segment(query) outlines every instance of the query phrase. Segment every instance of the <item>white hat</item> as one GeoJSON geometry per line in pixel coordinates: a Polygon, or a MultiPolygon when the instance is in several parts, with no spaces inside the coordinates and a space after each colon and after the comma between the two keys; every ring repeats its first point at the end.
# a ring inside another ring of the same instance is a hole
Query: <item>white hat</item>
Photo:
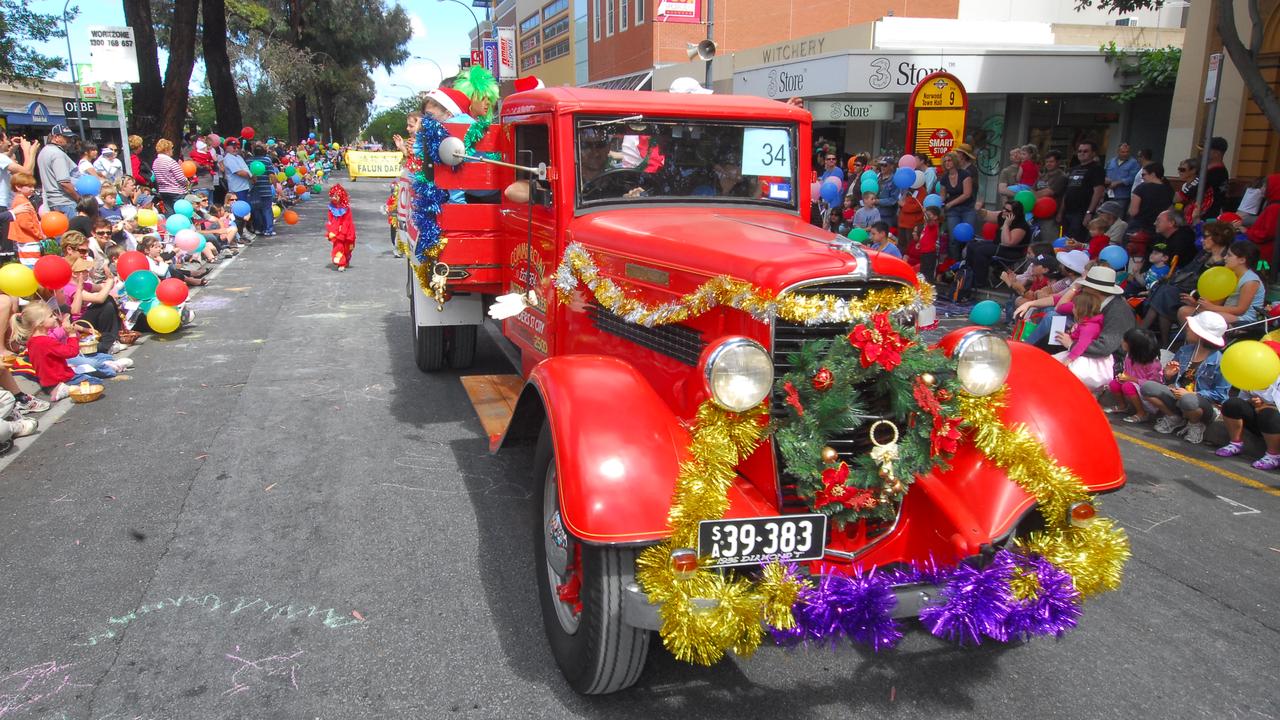
{"type": "Polygon", "coordinates": [[[1085,272],[1085,268],[1090,259],[1088,253],[1082,250],[1072,250],[1058,254],[1057,259],[1060,265],[1082,276],[1085,272]]]}
{"type": "Polygon", "coordinates": [[[712,94],[712,90],[703,87],[696,79],[686,76],[681,76],[673,80],[669,88],[669,92],[683,94],[712,94]]]}
{"type": "Polygon", "coordinates": [[[1187,319],[1187,327],[1205,342],[1221,348],[1225,343],[1223,335],[1228,330],[1228,325],[1224,317],[1216,312],[1208,311],[1203,311],[1192,316],[1187,319]]]}
{"type": "Polygon", "coordinates": [[[1103,265],[1098,265],[1089,269],[1087,274],[1081,283],[1082,287],[1088,287],[1107,294],[1117,295],[1123,293],[1123,289],[1116,282],[1117,277],[1116,272],[1113,268],[1103,265]]]}
{"type": "Polygon", "coordinates": [[[197,151],[202,152],[208,152],[208,146],[206,142],[202,140],[197,140],[195,147],[197,151]]]}

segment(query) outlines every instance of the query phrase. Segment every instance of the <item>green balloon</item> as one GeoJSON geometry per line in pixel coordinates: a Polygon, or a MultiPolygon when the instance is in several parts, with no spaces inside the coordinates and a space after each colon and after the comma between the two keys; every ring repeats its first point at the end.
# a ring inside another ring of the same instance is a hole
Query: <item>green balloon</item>
{"type": "Polygon", "coordinates": [[[869,240],[869,235],[866,229],[859,227],[854,227],[849,232],[847,236],[850,239],[862,244],[866,244],[869,240]]]}
{"type": "Polygon", "coordinates": [[[1031,212],[1035,204],[1036,198],[1034,192],[1027,190],[1022,190],[1015,194],[1013,199],[1022,205],[1022,207],[1025,212],[1031,212]]]}
{"type": "Polygon", "coordinates": [[[297,174],[297,169],[291,165],[285,167],[284,171],[287,177],[292,177],[297,174]]]}
{"type": "Polygon", "coordinates": [[[1001,307],[997,302],[990,300],[985,300],[976,304],[971,310],[969,317],[970,321],[978,325],[985,326],[992,326],[999,322],[1001,315],[1001,307]]]}
{"type": "Polygon", "coordinates": [[[321,184],[317,183],[317,184],[313,185],[312,190],[312,191],[316,193],[320,193],[324,190],[321,184]]]}
{"type": "Polygon", "coordinates": [[[125,290],[128,295],[136,300],[145,301],[153,299],[160,280],[156,274],[148,270],[134,270],[125,281],[125,290]]]}
{"type": "Polygon", "coordinates": [[[250,174],[256,177],[265,174],[266,170],[266,166],[262,161],[254,160],[249,165],[250,174]]]}

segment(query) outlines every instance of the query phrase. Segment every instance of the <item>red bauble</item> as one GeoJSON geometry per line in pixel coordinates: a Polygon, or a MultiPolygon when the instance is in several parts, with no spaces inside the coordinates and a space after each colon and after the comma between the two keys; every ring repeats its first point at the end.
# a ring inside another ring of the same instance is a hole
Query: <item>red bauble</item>
{"type": "Polygon", "coordinates": [[[183,303],[187,299],[189,292],[188,288],[185,282],[176,278],[167,278],[159,283],[154,296],[163,304],[170,306],[177,306],[183,303]]]}
{"type": "Polygon", "coordinates": [[[133,251],[128,251],[120,255],[116,262],[117,272],[121,280],[125,280],[133,272],[137,270],[150,270],[150,265],[146,256],[141,252],[135,250],[133,251]]]}
{"type": "Polygon", "coordinates": [[[72,268],[64,257],[56,255],[46,255],[38,259],[33,268],[34,274],[40,286],[50,290],[61,289],[70,282],[72,275],[72,268]]]}
{"type": "Polygon", "coordinates": [[[945,389],[941,389],[936,392],[936,396],[939,401],[944,402],[949,402],[952,398],[951,392],[945,389]]]}
{"type": "Polygon", "coordinates": [[[812,386],[816,391],[824,392],[830,389],[834,383],[834,374],[827,368],[821,367],[814,375],[811,381],[812,386]]]}

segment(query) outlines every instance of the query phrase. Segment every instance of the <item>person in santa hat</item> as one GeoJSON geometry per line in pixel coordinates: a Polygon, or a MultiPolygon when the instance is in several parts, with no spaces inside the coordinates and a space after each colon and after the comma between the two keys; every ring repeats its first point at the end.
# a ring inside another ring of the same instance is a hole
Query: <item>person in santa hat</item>
{"type": "Polygon", "coordinates": [[[423,113],[432,117],[440,123],[455,123],[470,124],[474,123],[474,119],[470,114],[471,100],[460,91],[453,88],[438,87],[425,93],[422,106],[423,113]]]}
{"type": "Polygon", "coordinates": [[[326,222],[326,233],[332,247],[331,254],[332,264],[340,271],[344,271],[350,264],[351,255],[356,241],[356,232],[352,217],[348,194],[341,184],[335,184],[329,191],[330,202],[328,206],[328,214],[326,222]]]}

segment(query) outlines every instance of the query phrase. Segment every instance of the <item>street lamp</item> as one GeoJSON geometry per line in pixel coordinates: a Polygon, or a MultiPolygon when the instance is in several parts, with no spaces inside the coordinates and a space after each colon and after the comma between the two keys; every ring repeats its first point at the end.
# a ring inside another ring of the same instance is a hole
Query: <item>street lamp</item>
{"type": "Polygon", "coordinates": [[[412,59],[425,61],[431,63],[437,70],[440,75],[440,80],[437,84],[437,88],[444,82],[445,74],[441,66],[438,62],[431,58],[423,56],[413,55],[412,59]]]}
{"type": "MultiPolygon", "coordinates": [[[[83,118],[83,114],[80,109],[79,100],[79,88],[72,51],[67,21],[67,10],[71,0],[66,0],[62,14],[62,20],[64,28],[64,34],[67,40],[68,57],[71,73],[72,83],[75,94],[77,113],[77,120],[81,139],[85,141],[85,135],[83,118]]],[[[117,110],[123,113],[123,107],[117,110]]]]}
{"type": "Polygon", "coordinates": [[[437,2],[444,2],[449,1],[454,2],[464,7],[471,15],[475,23],[476,33],[476,48],[477,50],[481,49],[481,33],[480,24],[471,6],[461,0],[437,0],[437,2]]]}

